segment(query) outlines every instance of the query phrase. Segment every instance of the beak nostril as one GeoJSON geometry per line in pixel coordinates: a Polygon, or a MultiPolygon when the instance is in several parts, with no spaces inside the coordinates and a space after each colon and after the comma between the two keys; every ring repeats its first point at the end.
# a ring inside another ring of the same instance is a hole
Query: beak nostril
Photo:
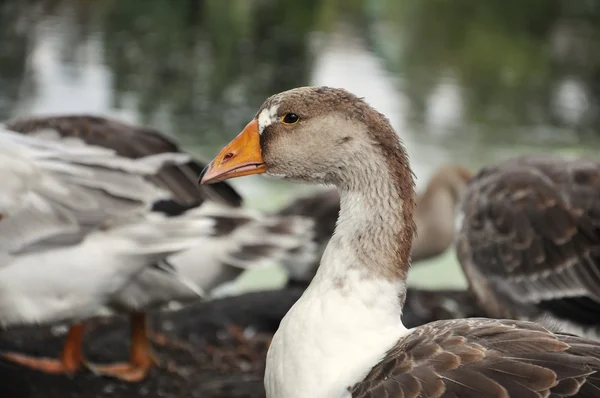
{"type": "Polygon", "coordinates": [[[228,153],[224,155],[222,159],[222,163],[229,161],[230,159],[234,157],[234,154],[232,152],[228,152],[228,153]]]}

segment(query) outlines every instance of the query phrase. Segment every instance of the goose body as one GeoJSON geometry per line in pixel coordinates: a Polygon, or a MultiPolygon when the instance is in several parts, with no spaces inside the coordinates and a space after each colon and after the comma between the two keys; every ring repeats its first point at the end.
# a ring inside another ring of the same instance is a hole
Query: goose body
{"type": "MultiPolygon", "coordinates": [[[[182,154],[165,154],[133,160],[120,157],[108,149],[91,147],[64,140],[55,141],[23,136],[0,125],[1,156],[0,173],[4,183],[0,195],[0,325],[4,327],[33,324],[51,324],[61,322],[79,322],[99,314],[112,295],[126,284],[138,273],[169,255],[193,246],[196,237],[212,234],[214,222],[208,218],[185,215],[175,218],[168,218],[150,211],[153,199],[168,197],[168,193],[146,183],[146,176],[155,173],[165,164],[187,162],[187,156],[182,154]]],[[[82,331],[80,325],[75,325],[66,343],[62,361],[38,360],[17,354],[8,354],[12,359],[53,372],[75,371],[82,359],[80,350],[82,331]]]]}
{"type": "MultiPolygon", "coordinates": [[[[122,287],[128,284],[135,275],[167,255],[185,249],[193,244],[190,240],[167,244],[172,237],[164,234],[165,231],[179,232],[170,228],[179,224],[147,221],[121,228],[91,233],[79,244],[4,257],[0,272],[0,325],[4,327],[33,324],[52,324],[64,322],[81,321],[103,313],[103,308],[122,287]],[[150,229],[162,230],[160,234],[156,233],[154,237],[146,232],[150,229]],[[151,242],[162,247],[143,247],[151,242]]],[[[211,225],[210,220],[205,220],[205,233],[209,233],[211,225]]],[[[184,223],[179,223],[180,228],[186,227],[184,223]]],[[[199,227],[198,236],[203,232],[199,227]]]]}
{"type": "Polygon", "coordinates": [[[532,322],[485,319],[464,319],[434,322],[408,330],[402,323],[401,316],[406,294],[406,281],[414,232],[414,186],[407,155],[399,138],[386,119],[363,101],[344,90],[324,87],[304,87],[277,94],[267,99],[255,117],[233,141],[222,150],[201,174],[201,182],[208,183],[250,174],[267,173],[283,178],[311,183],[336,185],[340,194],[340,211],[336,229],[326,249],[314,279],[301,297],[284,317],[269,349],[265,374],[265,389],[268,398],[427,397],[596,397],[600,389],[600,380],[596,375],[600,367],[600,344],[586,339],[552,332],[532,322]]]}
{"type": "MultiPolygon", "coordinates": [[[[154,363],[147,334],[146,312],[175,303],[193,302],[222,283],[231,281],[247,268],[276,265],[283,258],[313,261],[314,249],[312,245],[313,222],[300,217],[267,216],[241,208],[241,197],[226,183],[203,187],[197,186],[197,173],[205,166],[185,154],[169,139],[156,131],[94,116],[60,116],[16,120],[8,123],[7,127],[18,140],[44,143],[49,146],[75,147],[89,152],[88,159],[95,151],[104,156],[111,155],[124,165],[149,163],[152,168],[136,174],[135,169],[122,171],[116,203],[126,207],[140,195],[145,200],[142,208],[132,209],[150,220],[137,228],[161,228],[155,240],[148,242],[150,255],[142,256],[138,262],[122,256],[111,261],[110,252],[119,248],[119,243],[97,238],[98,233],[87,220],[77,230],[84,243],[74,247],[64,247],[65,237],[61,235],[53,252],[65,260],[54,268],[55,273],[8,273],[24,267],[0,268],[0,273],[4,272],[6,284],[0,295],[10,295],[10,300],[3,300],[7,309],[19,309],[27,324],[50,318],[54,321],[71,320],[79,313],[64,303],[67,299],[82,306],[89,301],[97,307],[94,314],[131,313],[132,335],[132,348],[130,364],[119,364],[109,367],[93,367],[95,372],[133,381],[143,378],[154,363]],[[51,280],[63,289],[62,300],[43,300],[42,295],[51,280]],[[67,276],[79,269],[90,268],[86,276],[88,284],[67,276]],[[118,268],[134,268],[128,273],[121,271],[122,279],[110,278],[111,263],[118,268]],[[207,230],[193,231],[179,219],[194,225],[204,222],[207,230]],[[64,320],[42,306],[55,306],[65,314],[64,320]],[[93,294],[102,287],[103,296],[101,300],[93,294]],[[182,244],[176,245],[171,241],[186,237],[182,244]]],[[[29,262],[37,270],[44,271],[39,258],[46,255],[37,244],[28,246],[28,253],[21,253],[10,261],[29,262]]],[[[97,209],[106,219],[114,223],[129,213],[113,213],[113,204],[106,201],[99,188],[97,209]]],[[[36,217],[31,215],[21,224],[2,222],[8,235],[28,226],[34,231],[36,217]]],[[[107,183],[93,175],[82,175],[76,182],[84,186],[107,183]]],[[[66,194],[61,205],[78,206],[77,198],[66,194]]],[[[56,157],[69,167],[81,160],[66,156],[56,157]]],[[[8,324],[13,316],[0,314],[0,323],[8,324]]],[[[84,218],[89,216],[87,209],[77,209],[84,218]]],[[[128,231],[136,227],[127,224],[123,230],[128,231]]],[[[91,316],[87,307],[80,311],[91,316]]],[[[105,172],[94,170],[101,178],[105,172]]],[[[105,177],[110,182],[113,175],[105,177]]]]}
{"type": "Polygon", "coordinates": [[[3,128],[0,132],[2,143],[2,180],[10,182],[2,189],[2,202],[8,204],[1,209],[0,231],[2,252],[0,270],[0,324],[7,326],[31,323],[51,323],[88,317],[98,310],[100,303],[104,302],[144,268],[168,255],[191,246],[195,237],[212,234],[214,221],[204,217],[184,217],[171,219],[149,212],[153,199],[169,196],[167,192],[145,183],[144,176],[157,171],[165,161],[174,160],[185,161],[187,156],[180,154],[140,159],[135,161],[118,157],[111,151],[21,136],[3,128]],[[135,191],[129,192],[130,187],[137,187],[135,191]]]}
{"type": "Polygon", "coordinates": [[[546,155],[515,158],[484,168],[474,177],[462,202],[457,244],[457,253],[472,289],[490,316],[532,319],[558,324],[567,331],[600,339],[600,200],[600,163],[591,159],[567,160],[557,156],[546,155]]]}

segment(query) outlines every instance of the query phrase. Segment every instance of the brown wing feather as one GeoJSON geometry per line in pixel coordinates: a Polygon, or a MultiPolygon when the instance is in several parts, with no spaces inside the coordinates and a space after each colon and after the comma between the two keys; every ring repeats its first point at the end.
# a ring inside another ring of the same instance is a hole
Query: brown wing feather
{"type": "Polygon", "coordinates": [[[468,319],[436,321],[418,328],[401,340],[387,354],[383,360],[372,369],[365,379],[352,388],[352,398],[404,398],[408,397],[431,398],[469,397],[478,398],[498,398],[581,397],[596,397],[600,388],[600,380],[595,372],[600,370],[600,344],[582,338],[552,333],[534,323],[519,321],[472,318],[468,319]]]}
{"type": "MultiPolygon", "coordinates": [[[[134,126],[101,117],[85,115],[69,116],[30,118],[11,121],[6,124],[12,130],[26,134],[33,134],[50,129],[54,130],[62,136],[68,136],[77,137],[89,144],[110,148],[114,150],[122,156],[135,158],[167,152],[181,152],[180,148],[169,138],[157,131],[149,128],[134,126]]],[[[172,192],[175,200],[184,205],[199,205],[205,200],[211,200],[237,207],[241,205],[242,200],[239,194],[228,184],[224,182],[216,184],[198,186],[197,177],[205,166],[202,162],[196,160],[180,166],[169,166],[164,168],[157,175],[150,178],[154,183],[172,192]]]]}
{"type": "MultiPolygon", "coordinates": [[[[568,161],[554,156],[520,157],[485,169],[473,178],[461,206],[464,217],[457,244],[460,261],[472,285],[485,284],[499,296],[512,303],[518,314],[521,309],[530,313],[527,304],[553,313],[553,306],[564,308],[565,304],[559,300],[582,297],[593,303],[594,313],[600,314],[600,199],[600,162],[583,159],[568,161]]],[[[572,302],[568,305],[576,310],[577,306],[572,302]]]]}

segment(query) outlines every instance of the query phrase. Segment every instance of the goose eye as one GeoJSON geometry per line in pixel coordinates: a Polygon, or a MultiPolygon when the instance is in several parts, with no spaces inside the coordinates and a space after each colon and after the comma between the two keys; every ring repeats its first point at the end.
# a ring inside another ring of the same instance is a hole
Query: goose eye
{"type": "Polygon", "coordinates": [[[299,116],[293,113],[287,113],[281,119],[284,124],[293,124],[297,123],[300,119],[299,116]]]}

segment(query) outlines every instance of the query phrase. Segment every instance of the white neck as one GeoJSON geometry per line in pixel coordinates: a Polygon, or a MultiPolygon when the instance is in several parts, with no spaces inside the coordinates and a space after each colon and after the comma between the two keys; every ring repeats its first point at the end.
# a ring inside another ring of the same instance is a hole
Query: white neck
{"type": "Polygon", "coordinates": [[[390,314],[395,320],[400,317],[406,289],[405,279],[399,277],[400,267],[395,256],[389,254],[395,252],[399,243],[397,237],[405,227],[402,217],[402,201],[395,192],[391,193],[389,187],[384,191],[378,190],[379,196],[373,191],[348,191],[340,190],[340,212],[335,232],[326,249],[315,277],[309,288],[323,292],[333,288],[341,291],[346,295],[361,299],[365,305],[375,307],[390,314]],[[387,306],[373,305],[373,301],[382,297],[381,293],[371,297],[363,293],[369,285],[388,286],[392,289],[385,298],[387,306]],[[395,201],[385,201],[385,197],[395,197],[395,201]],[[392,296],[394,300],[386,300],[392,296]]]}
{"type": "Polygon", "coordinates": [[[333,397],[349,397],[347,388],[362,380],[368,372],[407,331],[400,319],[406,288],[404,277],[406,269],[398,273],[398,268],[409,264],[398,264],[398,246],[402,244],[398,239],[405,227],[402,196],[391,178],[380,178],[372,178],[361,190],[340,190],[341,208],[337,228],[325,252],[316,276],[303,295],[283,319],[269,349],[265,381],[268,398],[333,397]]]}

